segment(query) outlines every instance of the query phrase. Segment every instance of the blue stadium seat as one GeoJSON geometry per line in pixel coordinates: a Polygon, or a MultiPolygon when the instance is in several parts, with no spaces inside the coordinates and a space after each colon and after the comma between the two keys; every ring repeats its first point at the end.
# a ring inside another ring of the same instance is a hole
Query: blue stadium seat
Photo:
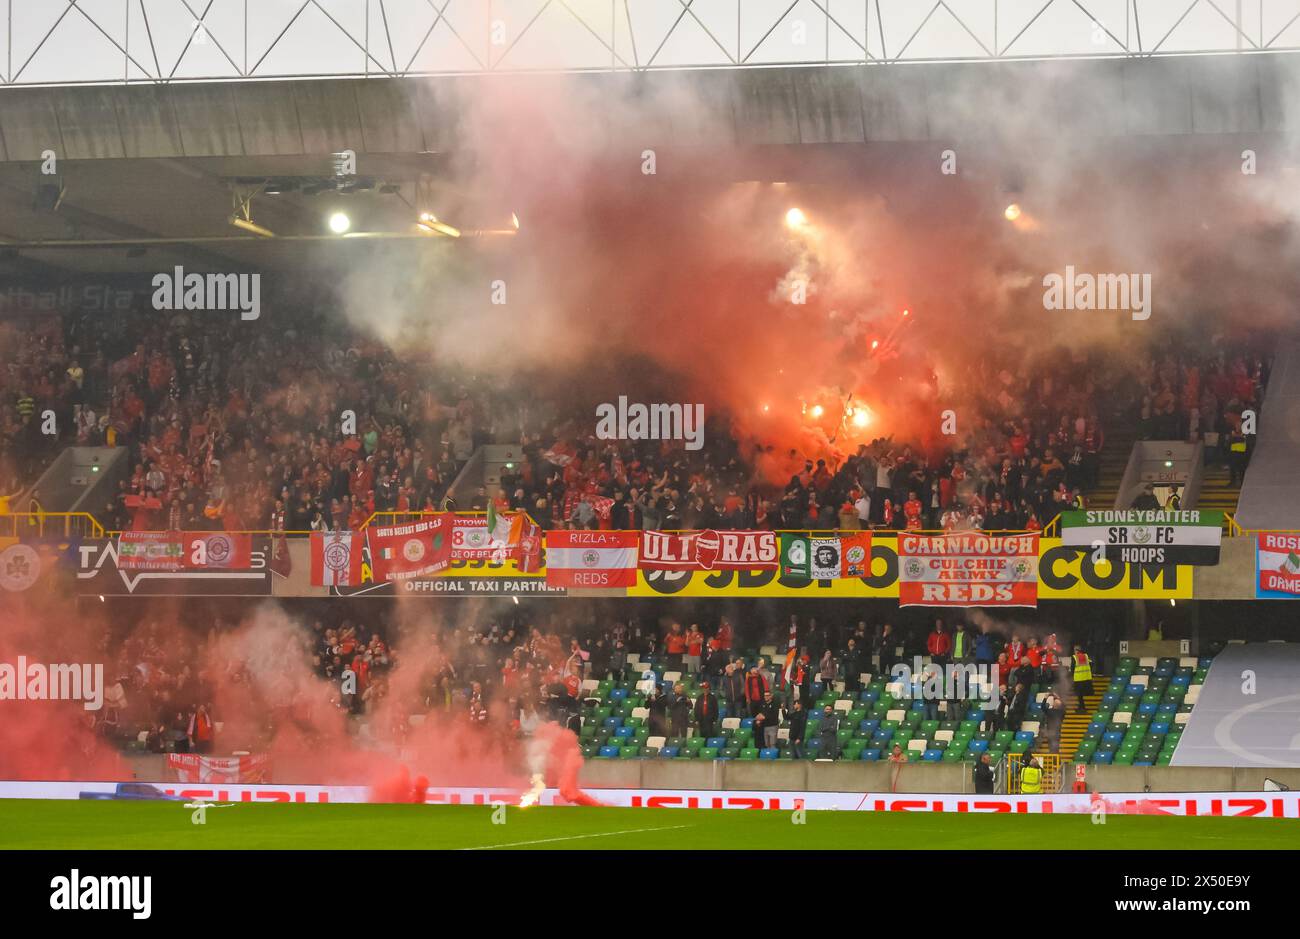
{"type": "Polygon", "coordinates": [[[1107,724],[1103,721],[1093,721],[1088,725],[1087,732],[1091,733],[1095,733],[1099,735],[1105,732],[1107,724]]]}
{"type": "Polygon", "coordinates": [[[1118,746],[1124,739],[1124,733],[1116,731],[1108,731],[1103,736],[1104,741],[1118,746]]]}
{"type": "Polygon", "coordinates": [[[611,691],[609,696],[611,701],[622,701],[626,700],[628,693],[627,689],[623,688],[616,688],[611,691]]]}
{"type": "Polygon", "coordinates": [[[606,745],[601,747],[599,754],[600,757],[609,758],[617,758],[620,754],[620,748],[612,745],[606,745]]]}
{"type": "Polygon", "coordinates": [[[967,746],[967,752],[977,756],[983,753],[988,749],[989,741],[985,740],[971,740],[967,746]]]}
{"type": "Polygon", "coordinates": [[[628,726],[623,726],[615,729],[615,737],[622,738],[629,738],[635,736],[635,728],[628,726]]]}
{"type": "Polygon", "coordinates": [[[623,718],[621,717],[612,716],[606,718],[604,722],[604,727],[610,730],[614,730],[622,726],[623,718]]]}
{"type": "Polygon", "coordinates": [[[1099,749],[1093,754],[1092,761],[1095,764],[1108,765],[1112,763],[1114,754],[1113,751],[1104,751],[1099,749]]]}
{"type": "Polygon", "coordinates": [[[765,760],[774,760],[778,758],[779,754],[779,750],[776,748],[762,748],[759,752],[759,758],[765,760]]]}
{"type": "Polygon", "coordinates": [[[706,746],[720,750],[724,748],[728,745],[727,739],[724,737],[712,737],[707,739],[706,746]]]}
{"type": "Polygon", "coordinates": [[[926,762],[937,762],[942,760],[944,751],[937,749],[928,749],[924,751],[923,760],[926,762]]]}
{"type": "Polygon", "coordinates": [[[1035,734],[1030,731],[1017,731],[1015,734],[1014,740],[1032,743],[1035,739],[1035,734]]]}
{"type": "Polygon", "coordinates": [[[740,727],[747,729],[752,729],[754,723],[753,718],[749,717],[745,717],[740,720],[740,727]]]}
{"type": "Polygon", "coordinates": [[[865,719],[860,721],[859,728],[865,735],[869,736],[873,735],[879,729],[880,721],[875,719],[865,719]]]}
{"type": "Polygon", "coordinates": [[[880,757],[881,751],[875,747],[865,749],[861,752],[860,757],[861,760],[870,761],[877,761],[880,757]]]}
{"type": "Polygon", "coordinates": [[[1148,734],[1159,736],[1167,735],[1169,730],[1169,722],[1157,720],[1152,722],[1148,728],[1148,734]]]}
{"type": "Polygon", "coordinates": [[[679,753],[679,748],[675,746],[666,746],[659,751],[659,756],[663,758],[676,758],[679,753]]]}
{"type": "Polygon", "coordinates": [[[1140,704],[1138,710],[1138,715],[1149,718],[1155,715],[1158,709],[1158,705],[1150,702],[1140,704]]]}

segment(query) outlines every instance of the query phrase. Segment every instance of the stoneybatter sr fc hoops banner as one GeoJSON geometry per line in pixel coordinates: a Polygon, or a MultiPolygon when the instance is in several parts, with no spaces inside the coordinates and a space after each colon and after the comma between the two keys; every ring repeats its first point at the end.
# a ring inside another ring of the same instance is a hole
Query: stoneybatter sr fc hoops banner
{"type": "Polygon", "coordinates": [[[1095,549],[1100,544],[1107,560],[1124,562],[1208,566],[1219,564],[1224,513],[1220,511],[1178,510],[1131,510],[1112,510],[1069,511],[1061,513],[1061,536],[1064,544],[1095,549]]]}
{"type": "Polygon", "coordinates": [[[900,606],[935,606],[958,607],[981,606],[1037,606],[1038,570],[1038,539],[1037,535],[991,536],[972,532],[936,536],[900,534],[898,538],[900,606]]]}

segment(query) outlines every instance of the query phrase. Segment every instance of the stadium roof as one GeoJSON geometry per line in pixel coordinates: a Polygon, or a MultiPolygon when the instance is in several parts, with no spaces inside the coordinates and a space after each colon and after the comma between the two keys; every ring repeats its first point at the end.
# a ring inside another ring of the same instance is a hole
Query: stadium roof
{"type": "Polygon", "coordinates": [[[4,0],[0,15],[0,81],[11,86],[463,74],[546,71],[623,71],[661,69],[1134,56],[1276,51],[1300,49],[1300,11],[1295,0],[1185,0],[1139,3],[1134,0],[256,0],[41,0],[4,0]]]}

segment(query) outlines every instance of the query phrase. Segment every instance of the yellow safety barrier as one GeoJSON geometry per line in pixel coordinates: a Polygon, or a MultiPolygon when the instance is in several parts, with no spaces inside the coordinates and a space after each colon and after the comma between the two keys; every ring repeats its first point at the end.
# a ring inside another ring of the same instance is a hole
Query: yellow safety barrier
{"type": "Polygon", "coordinates": [[[42,512],[14,512],[0,515],[0,535],[22,538],[70,537],[76,535],[95,538],[104,537],[105,529],[89,512],[42,512]]]}
{"type": "Polygon", "coordinates": [[[1062,791],[1064,779],[1062,771],[1066,762],[1060,754],[1041,754],[1029,752],[1023,754],[1007,754],[1006,758],[1007,762],[1005,779],[1007,794],[1020,794],[1020,770],[1029,757],[1036,757],[1043,772],[1041,788],[1042,793],[1053,793],[1062,791]]]}

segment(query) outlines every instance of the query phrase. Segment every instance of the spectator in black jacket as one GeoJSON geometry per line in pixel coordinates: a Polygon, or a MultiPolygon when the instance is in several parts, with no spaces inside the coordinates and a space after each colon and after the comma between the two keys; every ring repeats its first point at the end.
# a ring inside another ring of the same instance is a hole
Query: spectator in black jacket
{"type": "Polygon", "coordinates": [[[787,712],[787,719],[789,723],[789,743],[792,759],[803,759],[806,752],[805,741],[807,722],[807,715],[801,700],[796,699],[793,704],[787,712]]]}
{"type": "Polygon", "coordinates": [[[722,683],[722,693],[728,708],[728,714],[733,717],[748,716],[744,698],[744,674],[734,662],[726,666],[722,683]]]}
{"type": "Polygon", "coordinates": [[[770,689],[765,694],[754,716],[754,733],[755,745],[761,747],[772,748],[776,746],[780,722],[778,706],[770,689]]]}
{"type": "Polygon", "coordinates": [[[694,713],[699,735],[707,739],[714,736],[717,724],[719,703],[716,695],[712,692],[709,683],[705,682],[700,685],[701,691],[695,700],[694,713]]]}
{"type": "Polygon", "coordinates": [[[987,753],[983,753],[974,768],[974,785],[976,794],[994,794],[994,773],[987,753]]]}
{"type": "Polygon", "coordinates": [[[845,692],[855,695],[861,690],[860,678],[865,662],[862,652],[854,638],[848,638],[847,646],[842,658],[844,670],[845,692]]]}

